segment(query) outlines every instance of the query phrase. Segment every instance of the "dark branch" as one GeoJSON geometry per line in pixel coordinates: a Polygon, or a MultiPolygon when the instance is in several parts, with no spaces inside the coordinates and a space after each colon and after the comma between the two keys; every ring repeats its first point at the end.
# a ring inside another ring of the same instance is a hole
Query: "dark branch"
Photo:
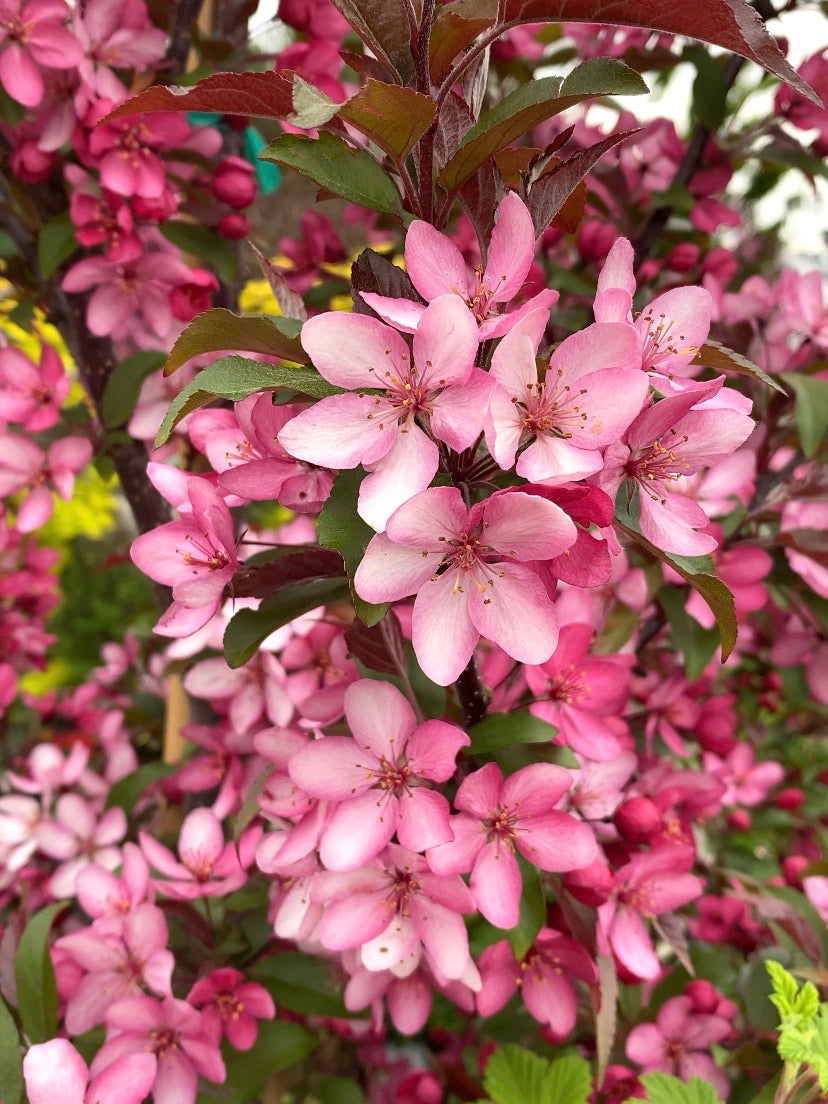
{"type": "Polygon", "coordinates": [[[460,675],[455,684],[463,713],[464,726],[469,727],[479,722],[486,715],[488,704],[488,696],[480,678],[475,656],[473,654],[466,667],[460,675]]]}
{"type": "Polygon", "coordinates": [[[203,0],[178,0],[170,34],[170,42],[166,57],[168,63],[173,72],[184,72],[188,55],[192,45],[192,26],[198,16],[203,0]]]}

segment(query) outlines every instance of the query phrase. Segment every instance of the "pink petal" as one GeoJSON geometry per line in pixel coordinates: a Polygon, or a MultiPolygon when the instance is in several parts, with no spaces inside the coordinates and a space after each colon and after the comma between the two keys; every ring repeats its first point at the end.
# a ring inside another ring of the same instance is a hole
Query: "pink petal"
{"type": "Polygon", "coordinates": [[[466,733],[455,725],[439,720],[429,720],[418,727],[408,741],[407,755],[410,767],[417,776],[438,782],[447,782],[454,773],[457,755],[460,749],[469,745],[470,739],[466,733]]]}
{"type": "Polygon", "coordinates": [[[531,560],[544,560],[558,555],[573,544],[577,535],[577,529],[571,518],[556,504],[538,496],[516,491],[493,496],[486,502],[483,510],[486,543],[499,552],[520,562],[531,560]]]}
{"type": "MultiPolygon", "coordinates": [[[[413,709],[403,695],[392,684],[369,679],[363,679],[349,685],[344,695],[344,707],[353,736],[358,745],[369,750],[378,759],[384,758],[391,762],[397,762],[403,753],[409,738],[415,730],[417,723],[413,709]]],[[[324,746],[326,741],[320,741],[317,746],[324,746]]]]}
{"type": "Polygon", "coordinates": [[[473,580],[464,580],[462,572],[450,570],[442,575],[425,581],[415,600],[412,621],[412,642],[417,659],[424,673],[438,685],[448,685],[456,680],[469,662],[480,634],[472,622],[469,612],[469,589],[472,594],[477,593],[473,580]],[[465,581],[467,590],[461,589],[465,581]]]}
{"type": "Polygon", "coordinates": [[[416,289],[427,301],[447,293],[459,294],[464,300],[468,293],[468,284],[466,264],[457,246],[448,238],[424,221],[417,220],[410,225],[407,232],[405,250],[406,269],[416,289]]]}
{"type": "Polygon", "coordinates": [[[450,821],[448,802],[443,795],[428,789],[416,787],[403,793],[399,800],[399,820],[397,831],[399,841],[402,846],[417,852],[423,852],[427,849],[450,841],[453,837],[450,821]]]}
{"type": "Polygon", "coordinates": [[[376,397],[366,394],[344,394],[324,398],[292,419],[279,433],[279,442],[290,455],[307,462],[337,469],[353,468],[361,463],[377,463],[391,450],[399,433],[394,422],[383,425],[373,418],[376,397]]]}
{"type": "Polygon", "coordinates": [[[513,298],[521,288],[527,276],[534,256],[535,238],[532,219],[527,207],[516,193],[508,192],[498,206],[496,223],[491,236],[487,262],[482,283],[492,292],[495,302],[505,302],[513,298]]]}
{"type": "Polygon", "coordinates": [[[572,784],[573,776],[571,772],[555,765],[546,763],[536,763],[519,769],[505,780],[496,803],[519,811],[521,819],[540,816],[553,809],[572,784]]]}
{"type": "Polygon", "coordinates": [[[414,362],[418,369],[421,383],[429,389],[465,383],[471,374],[478,348],[478,330],[476,321],[470,311],[456,295],[442,295],[433,300],[421,317],[413,342],[414,362]]]}
{"type": "Polygon", "coordinates": [[[383,320],[398,330],[409,333],[415,332],[424,311],[425,307],[420,303],[405,299],[396,299],[368,292],[359,292],[362,298],[383,320]]]}
{"type": "MultiPolygon", "coordinates": [[[[383,432],[393,446],[377,464],[374,472],[365,478],[360,486],[357,513],[376,530],[382,531],[393,513],[413,496],[427,488],[438,469],[439,457],[437,445],[411,420],[395,433],[388,425],[383,432]]],[[[339,466],[328,462],[332,466],[339,466]]]]}
{"type": "Polygon", "coordinates": [[[156,1078],[157,1058],[151,1053],[136,1053],[124,1056],[115,1061],[93,1079],[89,1087],[88,1099],[95,1104],[141,1104],[150,1091],[156,1078]]]}
{"type": "Polygon", "coordinates": [[[397,376],[407,374],[405,367],[411,362],[408,346],[396,331],[373,318],[363,315],[328,312],[309,319],[302,328],[301,339],[303,347],[310,355],[316,368],[327,381],[350,390],[384,387],[387,371],[397,376]]]}
{"type": "Polygon", "coordinates": [[[510,929],[516,926],[519,920],[520,900],[522,889],[522,879],[516,859],[511,849],[495,841],[484,845],[477,856],[471,875],[470,886],[475,903],[482,914],[495,927],[510,929]]]}
{"type": "Polygon", "coordinates": [[[564,975],[544,971],[540,976],[534,971],[530,969],[523,974],[522,997],[527,1009],[538,1022],[550,1025],[557,1036],[568,1035],[575,1026],[577,1011],[577,1000],[571,983],[564,975]]]}
{"type": "Polygon", "coordinates": [[[516,845],[523,855],[541,869],[555,872],[582,869],[592,863],[598,857],[598,848],[591,829],[568,814],[553,810],[546,813],[543,817],[520,819],[516,845]]]}
{"type": "Polygon", "coordinates": [[[371,752],[366,752],[350,737],[329,736],[309,744],[291,757],[288,768],[292,781],[305,793],[321,799],[338,801],[346,799],[374,785],[376,780],[370,774],[379,767],[378,758],[371,752]]]}
{"type": "Polygon", "coordinates": [[[335,871],[348,871],[355,870],[379,854],[392,837],[397,827],[399,816],[398,807],[400,799],[375,789],[360,796],[343,802],[337,807],[320,839],[319,852],[322,863],[327,869],[335,871]]]}
{"type": "MultiPolygon", "coordinates": [[[[531,569],[515,564],[501,562],[493,566],[487,580],[488,586],[484,593],[476,586],[469,585],[468,602],[468,616],[475,630],[483,636],[499,645],[507,654],[524,663],[536,664],[546,662],[554,652],[558,637],[557,619],[554,608],[539,577],[531,569]]],[[[415,652],[419,655],[415,636],[415,652]]]]}
{"type": "Polygon", "coordinates": [[[35,107],[43,100],[44,88],[40,69],[26,52],[16,42],[6,43],[6,47],[0,56],[0,82],[11,97],[26,107],[35,107]]]}
{"type": "Polygon", "coordinates": [[[322,945],[330,950],[339,951],[358,947],[383,931],[388,923],[388,912],[382,906],[384,891],[379,893],[353,893],[347,897],[329,904],[325,909],[319,929],[319,937],[322,945]]]}
{"type": "Polygon", "coordinates": [[[619,960],[626,968],[638,977],[644,979],[651,979],[659,977],[661,973],[661,966],[654,952],[651,940],[641,917],[630,909],[622,907],[618,909],[612,921],[609,936],[612,949],[619,960]]]}
{"type": "Polygon", "coordinates": [[[469,962],[468,933],[462,917],[455,912],[430,900],[421,894],[412,901],[411,912],[416,930],[437,970],[447,979],[457,979],[463,974],[469,962]]]}
{"type": "Polygon", "coordinates": [[[370,541],[363,558],[354,576],[354,586],[358,595],[367,601],[375,603],[398,600],[416,592],[429,579],[442,559],[444,550],[441,546],[423,555],[414,548],[404,547],[392,541],[383,533],[376,536],[370,541]]]}
{"type": "Polygon", "coordinates": [[[84,1097],[89,1075],[86,1064],[75,1048],[67,1039],[53,1039],[47,1042],[31,1046],[23,1059],[23,1071],[29,1104],[54,1104],[59,1100],[61,1104],[84,1104],[84,1097]]]}

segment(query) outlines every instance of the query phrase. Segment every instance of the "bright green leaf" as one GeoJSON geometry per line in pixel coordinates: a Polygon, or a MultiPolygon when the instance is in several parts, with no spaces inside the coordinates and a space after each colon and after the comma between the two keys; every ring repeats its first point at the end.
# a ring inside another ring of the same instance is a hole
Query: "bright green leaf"
{"type": "Polygon", "coordinates": [[[796,395],[795,416],[803,451],[806,457],[810,459],[816,455],[828,429],[828,380],[794,373],[785,373],[780,376],[796,395]]]}
{"type": "Polygon", "coordinates": [[[291,125],[305,129],[310,129],[324,125],[339,112],[341,106],[333,101],[325,93],[315,86],[303,80],[297,73],[293,79],[292,98],[294,111],[287,120],[291,125]]]}
{"type": "Polygon", "coordinates": [[[15,958],[15,974],[17,986],[18,1009],[24,1032],[32,1043],[42,1043],[54,1037],[57,1031],[57,996],[55,976],[49,951],[49,934],[56,915],[67,906],[62,902],[57,902],[42,909],[31,917],[22,935],[15,958]]]}
{"type": "Polygon", "coordinates": [[[75,229],[67,209],[54,216],[43,225],[39,233],[37,245],[38,263],[41,279],[47,279],[53,275],[62,262],[78,249],[78,243],[75,236],[75,229]]]}
{"type": "Polygon", "coordinates": [[[319,1100],[320,1104],[365,1104],[365,1097],[360,1087],[353,1080],[335,1076],[326,1076],[321,1078],[314,1088],[313,1093],[314,1097],[319,1100]]]}
{"type": "Polygon", "coordinates": [[[673,648],[683,656],[685,673],[692,682],[700,676],[712,658],[719,640],[719,635],[716,629],[705,629],[697,620],[685,611],[685,595],[670,585],[664,585],[658,593],[657,597],[671,627],[670,639],[673,648]]]}
{"type": "Polygon", "coordinates": [[[570,1054],[561,1057],[552,1062],[551,1069],[547,1079],[548,1088],[543,1099],[543,1104],[587,1104],[592,1090],[592,1078],[589,1063],[578,1055],[570,1054]]]}
{"type": "Polygon", "coordinates": [[[220,307],[199,313],[176,341],[167,359],[164,375],[169,375],[193,357],[204,353],[234,350],[274,356],[302,364],[310,364],[310,359],[303,349],[299,337],[302,323],[294,319],[257,316],[240,316],[220,307]]]}
{"type": "Polygon", "coordinates": [[[224,1048],[226,1060],[227,1077],[222,1087],[222,1095],[226,1098],[228,1093],[233,1104],[248,1104],[259,1099],[267,1081],[272,1075],[306,1058],[317,1046],[317,1039],[300,1024],[282,1020],[259,1022],[257,1040],[253,1047],[244,1053],[240,1060],[238,1052],[226,1043],[224,1048]]]}
{"type": "Polygon", "coordinates": [[[557,734],[556,727],[526,711],[521,710],[510,713],[499,713],[491,714],[469,729],[471,744],[469,750],[472,755],[493,753],[516,745],[538,743],[550,743],[557,734]]]}
{"type": "Polygon", "coordinates": [[[225,658],[229,666],[234,669],[242,666],[249,661],[266,638],[277,629],[311,610],[348,597],[346,581],[341,578],[324,578],[284,589],[263,601],[258,609],[242,609],[234,615],[226,628],[223,641],[225,658]]]}
{"type": "Polygon", "coordinates": [[[518,860],[523,880],[523,886],[520,902],[520,913],[518,924],[506,933],[509,944],[515,957],[519,961],[526,955],[546,920],[546,902],[539,870],[521,857],[518,860]]]}
{"type": "Polygon", "coordinates": [[[581,62],[564,80],[560,89],[560,96],[565,97],[575,96],[586,97],[597,95],[644,95],[650,90],[640,74],[618,59],[606,57],[598,57],[581,62]]]}
{"type": "Polygon", "coordinates": [[[115,428],[126,423],[132,414],[143,382],[151,373],[160,369],[166,359],[166,354],[159,351],[141,351],[129,355],[114,368],[107,383],[102,399],[101,414],[107,428],[115,428]]]}
{"type": "Polygon", "coordinates": [[[160,446],[168,440],[175,426],[188,414],[217,398],[224,398],[237,402],[256,392],[271,390],[285,390],[319,398],[339,393],[340,389],[328,383],[314,368],[284,364],[276,365],[250,360],[240,356],[229,356],[221,358],[202,370],[173,400],[164,418],[156,438],[155,447],[160,446]]]}
{"type": "Polygon", "coordinates": [[[691,1077],[687,1083],[676,1077],[661,1073],[650,1073],[642,1076],[641,1080],[647,1091],[650,1104],[721,1104],[718,1093],[712,1084],[696,1077],[691,1077]]]}
{"type": "Polygon", "coordinates": [[[402,214],[400,194],[394,182],[366,150],[353,148],[341,137],[322,131],[315,140],[305,135],[282,134],[262,152],[261,157],[295,169],[329,191],[369,209],[392,214],[402,214]]]}
{"type": "Polygon", "coordinates": [[[0,997],[0,1085],[2,1089],[3,1104],[20,1104],[23,1092],[23,1082],[19,1032],[12,1016],[5,1002],[0,997]]]}
{"type": "Polygon", "coordinates": [[[718,130],[724,121],[727,107],[726,103],[729,86],[721,58],[714,57],[701,45],[693,44],[684,47],[683,58],[691,62],[697,71],[692,90],[692,109],[695,119],[711,132],[718,130]]]}
{"type": "Polygon", "coordinates": [[[159,228],[164,237],[183,252],[193,255],[208,262],[215,270],[220,280],[225,283],[233,283],[238,277],[238,265],[235,250],[232,244],[225,238],[206,227],[199,224],[173,220],[161,224],[159,228]]]}
{"type": "Polygon", "coordinates": [[[541,1104],[544,1087],[550,1068],[550,1063],[538,1055],[515,1044],[506,1044],[494,1052],[487,1063],[484,1078],[485,1090],[496,1104],[541,1104]]]}
{"type": "Polygon", "coordinates": [[[357,504],[360,485],[366,473],[359,467],[339,472],[330,494],[319,516],[318,528],[319,542],[323,547],[336,550],[342,555],[349,578],[352,598],[357,615],[366,626],[373,626],[386,614],[389,605],[367,603],[356,594],[353,588],[353,576],[364,555],[367,545],[374,535],[374,531],[357,515],[357,504]]]}

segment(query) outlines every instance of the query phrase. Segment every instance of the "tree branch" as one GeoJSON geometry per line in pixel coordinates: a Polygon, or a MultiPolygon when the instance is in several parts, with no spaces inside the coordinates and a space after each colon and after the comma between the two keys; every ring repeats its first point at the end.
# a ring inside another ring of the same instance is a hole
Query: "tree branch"
{"type": "Polygon", "coordinates": [[[165,57],[173,72],[184,72],[189,52],[192,46],[192,25],[197,18],[204,0],[178,0],[170,34],[170,43],[165,57]]]}
{"type": "Polygon", "coordinates": [[[466,667],[460,675],[455,684],[463,713],[464,726],[469,727],[479,722],[486,715],[488,704],[488,695],[481,681],[475,656],[473,654],[466,667]]]}

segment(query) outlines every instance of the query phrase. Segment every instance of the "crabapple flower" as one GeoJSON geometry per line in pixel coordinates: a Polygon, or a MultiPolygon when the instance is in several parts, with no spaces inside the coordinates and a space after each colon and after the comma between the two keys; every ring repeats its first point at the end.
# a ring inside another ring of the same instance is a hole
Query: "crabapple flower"
{"type": "Polygon", "coordinates": [[[199,1075],[215,1083],[224,1083],[226,1072],[220,1051],[203,1014],[186,1002],[169,997],[160,1002],[148,996],[138,995],[119,1001],[109,1008],[106,1018],[108,1032],[106,1041],[99,1050],[90,1067],[94,1076],[102,1075],[126,1055],[147,1054],[157,1057],[156,1073],[151,1090],[155,1104],[195,1104],[199,1075]]]}
{"type": "Polygon", "coordinates": [[[21,425],[27,432],[37,432],[47,429],[56,424],[59,419],[59,408],[69,393],[70,381],[56,352],[49,344],[44,342],[38,367],[20,350],[11,346],[0,349],[0,420],[21,425]]]}
{"type": "Polygon", "coordinates": [[[543,561],[557,556],[576,541],[576,525],[557,505],[543,498],[517,491],[494,495],[468,510],[457,488],[432,488],[415,496],[398,508],[388,521],[386,532],[373,537],[355,574],[355,587],[359,596],[370,602],[396,601],[416,593],[413,614],[413,647],[423,671],[441,686],[454,682],[467,664],[481,635],[499,645],[509,656],[525,663],[543,663],[553,654],[559,637],[553,604],[540,577],[525,561],[543,561]]]}
{"type": "Polygon", "coordinates": [[[37,107],[44,97],[44,83],[41,66],[50,69],[74,69],[83,58],[81,44],[64,25],[71,11],[63,0],[30,0],[29,4],[18,0],[4,0],[0,13],[0,82],[11,98],[27,107],[37,107]]]}
{"type": "Polygon", "coordinates": [[[238,1050],[247,1051],[255,1044],[258,1031],[257,1019],[273,1019],[276,1010],[271,996],[263,986],[254,982],[246,982],[243,974],[230,967],[215,969],[206,977],[196,982],[187,997],[188,1002],[196,1008],[202,1008],[205,1022],[218,1041],[224,1033],[231,1044],[238,1050]]]}
{"type": "Polygon", "coordinates": [[[77,876],[83,868],[93,862],[110,870],[121,864],[121,851],[116,845],[126,834],[127,824],[125,812],[117,806],[107,810],[101,817],[78,793],[66,793],[57,801],[54,821],[43,821],[37,828],[38,846],[42,852],[52,858],[62,860],[61,864],[50,879],[49,889],[56,899],[75,894],[77,876]]]}
{"type": "Polygon", "coordinates": [[[754,424],[750,417],[738,410],[706,405],[721,387],[722,377],[709,383],[694,385],[678,394],[667,397],[645,409],[632,423],[622,441],[610,445],[604,454],[605,467],[597,476],[598,485],[613,495],[624,482],[631,491],[639,487],[641,533],[658,548],[671,553],[692,556],[710,553],[718,546],[714,536],[699,531],[710,523],[702,507],[689,498],[670,489],[679,477],[696,473],[702,468],[718,462],[736,450],[753,431],[754,424]]]}
{"type": "Polygon", "coordinates": [[[278,442],[295,458],[325,467],[345,469],[364,464],[372,473],[362,482],[357,509],[360,516],[380,532],[392,512],[405,501],[428,486],[439,468],[438,446],[419,424],[427,418],[432,435],[458,451],[469,447],[481,431],[490,380],[474,366],[479,341],[474,321],[455,296],[441,296],[424,311],[413,339],[413,360],[406,341],[395,331],[374,318],[331,312],[311,318],[302,328],[301,341],[323,378],[348,392],[324,398],[291,420],[279,433],[278,442]]]}
{"type": "Polygon", "coordinates": [[[591,476],[604,465],[600,450],[620,437],[641,410],[649,388],[647,376],[640,371],[636,335],[630,327],[618,324],[595,324],[565,339],[554,351],[543,379],[539,379],[536,354],[545,326],[545,312],[537,309],[524,317],[501,341],[492,358],[491,376],[498,384],[491,393],[485,431],[491,455],[502,469],[512,468],[519,449],[516,473],[529,481],[559,483],[591,476]]]}
{"type": "Polygon", "coordinates": [[[36,443],[21,435],[9,434],[0,436],[0,497],[26,491],[18,510],[16,526],[20,532],[31,532],[40,527],[51,517],[54,507],[50,482],[62,499],[69,500],[73,493],[75,475],[88,465],[93,450],[90,440],[79,437],[65,437],[53,442],[45,453],[36,443]]]}
{"type": "Polygon", "coordinates": [[[233,843],[225,843],[223,830],[217,815],[209,808],[196,808],[185,817],[179,836],[178,851],[181,861],[177,861],[170,851],[145,832],[139,832],[140,845],[149,863],[167,877],[155,880],[155,885],[167,895],[179,900],[190,900],[200,897],[223,896],[241,887],[247,879],[245,870],[251,863],[259,832],[255,830],[244,833],[239,843],[239,853],[233,843]]]}
{"type": "Polygon", "coordinates": [[[452,724],[432,719],[418,726],[412,707],[393,685],[365,678],[350,685],[344,695],[345,714],[354,737],[329,736],[309,743],[289,760],[289,773],[297,787],[310,796],[338,803],[322,834],[319,847],[322,863],[331,871],[353,871],[380,853],[396,832],[400,844],[413,851],[421,851],[452,839],[447,798],[422,784],[427,781],[444,783],[454,774],[457,752],[471,743],[467,734],[452,724]]]}
{"type": "Polygon", "coordinates": [[[479,961],[482,985],[476,1001],[479,1015],[488,1017],[500,1011],[519,987],[525,1007],[539,1023],[549,1025],[556,1037],[565,1038],[575,1026],[577,1011],[577,998],[571,978],[577,978],[591,985],[596,984],[597,976],[595,965],[584,948],[574,940],[550,928],[542,927],[526,955],[518,963],[506,939],[485,948],[479,961]]]}
{"type": "MultiPolygon", "coordinates": [[[[542,307],[546,315],[558,298],[557,291],[543,290],[516,311],[500,314],[500,306],[517,297],[529,274],[535,254],[535,234],[530,211],[516,193],[510,191],[500,202],[489,246],[487,263],[482,273],[478,270],[470,277],[463,256],[455,243],[428,223],[419,220],[413,221],[407,232],[405,250],[406,269],[417,292],[428,302],[446,294],[451,294],[463,301],[479,326],[479,341],[502,336],[531,310],[542,307]]],[[[410,300],[389,298],[372,293],[362,293],[364,300],[383,318],[398,329],[415,332],[426,307],[410,300]]]]}
{"type": "Polygon", "coordinates": [[[192,511],[190,515],[141,535],[132,543],[131,556],[136,566],[153,580],[172,588],[173,603],[155,627],[155,631],[166,636],[186,636],[204,626],[219,608],[224,588],[232,578],[238,565],[233,521],[224,499],[207,480],[192,478],[186,486],[192,511]]]}
{"type": "Polygon", "coordinates": [[[730,1086],[727,1077],[714,1061],[710,1054],[712,1044],[721,1042],[731,1033],[732,1023],[724,1016],[713,1013],[702,1013],[695,1011],[690,996],[682,995],[667,1000],[658,1011],[655,1023],[642,1023],[633,1027],[626,1041],[627,1058],[637,1063],[647,1072],[660,1072],[672,1074],[687,1082],[692,1077],[700,1078],[712,1084],[723,1098],[727,1097],[730,1086]]]}
{"type": "Polygon", "coordinates": [[[23,1059],[23,1072],[28,1100],[32,1104],[54,1104],[58,1100],[63,1104],[142,1104],[155,1079],[157,1060],[152,1053],[136,1053],[123,1056],[90,1080],[90,1072],[85,1062],[73,1045],[67,1039],[57,1038],[30,1047],[23,1059]]]}
{"type": "Polygon", "coordinates": [[[568,771],[551,764],[537,763],[520,769],[505,780],[498,764],[490,763],[463,779],[453,803],[461,812],[452,821],[454,840],[429,850],[427,856],[431,868],[438,874],[456,874],[471,870],[470,887],[475,904],[486,919],[495,926],[508,929],[518,924],[522,881],[515,850],[542,870],[560,872],[586,867],[597,857],[598,848],[591,830],[571,816],[554,808],[571,785],[572,778],[568,771]]]}

